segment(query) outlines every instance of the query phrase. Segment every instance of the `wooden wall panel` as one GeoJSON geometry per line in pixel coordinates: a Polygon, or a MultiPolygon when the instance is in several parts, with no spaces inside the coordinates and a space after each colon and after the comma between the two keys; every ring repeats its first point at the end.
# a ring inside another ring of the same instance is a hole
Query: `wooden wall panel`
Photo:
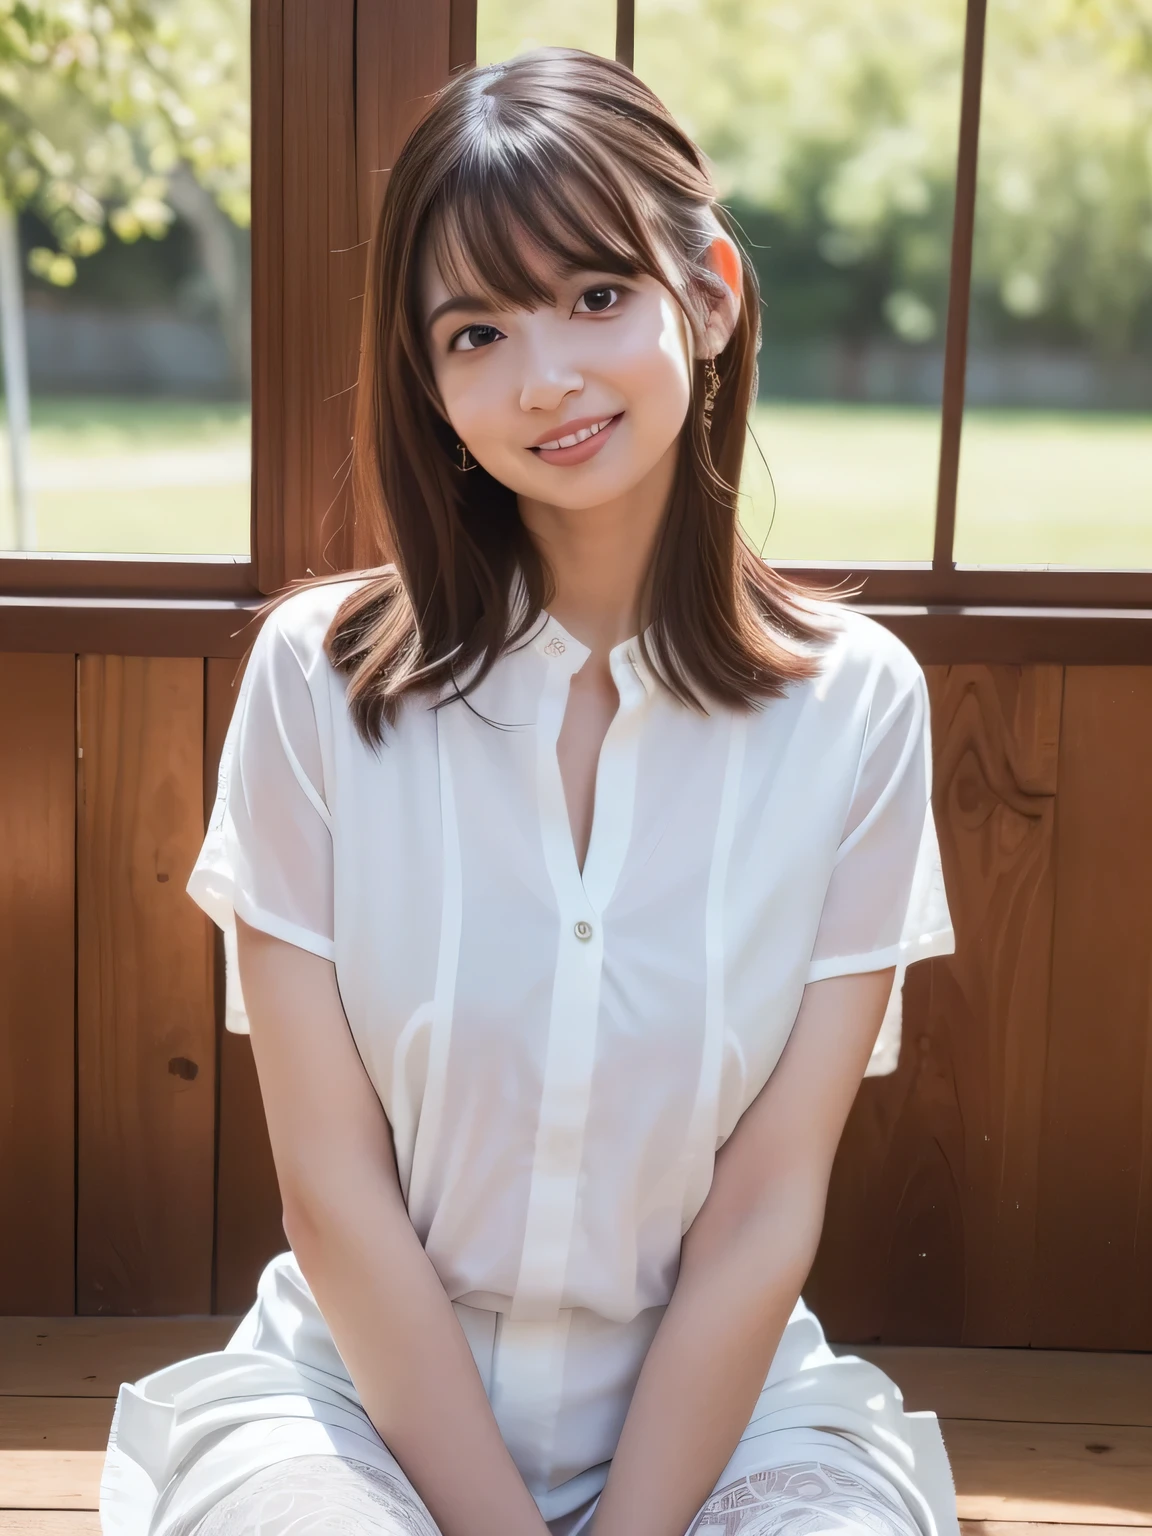
{"type": "Polygon", "coordinates": [[[447,82],[454,44],[466,53],[467,29],[471,25],[471,53],[475,54],[475,18],[466,14],[467,6],[454,18],[450,0],[426,0],[422,5],[397,5],[394,0],[360,0],[356,16],[357,135],[359,239],[369,239],[387,182],[387,173],[409,132],[427,109],[430,96],[447,82]]]}
{"type": "Polygon", "coordinates": [[[69,655],[0,655],[0,1066],[0,1229],[4,1258],[0,1268],[0,1313],[68,1315],[74,1310],[74,1040],[75,658],[69,655]]]}
{"type": "MultiPolygon", "coordinates": [[[[394,160],[409,133],[426,110],[433,94],[448,81],[450,68],[475,56],[475,0],[425,0],[422,5],[399,5],[393,0],[359,0],[356,10],[356,137],[358,238],[365,256],[394,160]]],[[[368,526],[348,523],[350,540],[344,547],[348,563],[358,568],[379,564],[383,553],[368,526]]]]}
{"type": "MultiPolygon", "coordinates": [[[[224,1313],[244,1312],[252,1303],[259,1274],[268,1259],[287,1248],[276,1176],[249,1038],[223,1029],[223,946],[218,931],[216,937],[219,1086],[218,1100],[214,1310],[224,1313]]],[[[235,701],[235,663],[209,660],[206,667],[205,810],[206,817],[215,796],[220,751],[235,701]]]]}
{"type": "Polygon", "coordinates": [[[1035,1346],[1098,1349],[1152,1349],[1152,668],[1071,668],[1067,671],[1056,828],[1057,885],[1050,1042],[1047,1063],[1038,1228],[1035,1346]]]}
{"type": "MultiPolygon", "coordinates": [[[[1152,668],[966,666],[931,668],[938,823],[960,952],[911,970],[906,989],[905,1044],[897,1074],[863,1085],[836,1165],[824,1240],[805,1295],[837,1340],[1126,1349],[1152,1347],[1152,668]]],[[[74,657],[23,655],[0,658],[0,964],[0,1220],[6,1239],[0,1306],[5,1311],[130,1313],[234,1312],[250,1305],[261,1265],[285,1246],[275,1177],[248,1040],[222,1034],[212,930],[182,890],[215,789],[215,762],[233,703],[231,662],[82,657],[77,684],[74,657]],[[78,945],[78,1018],[74,1016],[73,927],[78,945]]]]}
{"type": "Polygon", "coordinates": [[[897,1073],[865,1082],[855,1104],[836,1163],[823,1244],[806,1293],[832,1337],[846,1341],[998,1345],[1029,1342],[1032,1264],[1053,899],[1052,851],[1061,701],[1060,668],[964,666],[927,668],[933,707],[936,818],[958,946],[957,955],[912,967],[905,986],[904,1041],[897,1073]]]}
{"type": "Polygon", "coordinates": [[[189,659],[86,657],[80,659],[78,687],[79,764],[77,822],[78,1125],[77,1310],[82,1313],[161,1314],[209,1311],[212,1254],[215,1049],[210,927],[183,890],[203,834],[203,662],[189,659]]]}
{"type": "Polygon", "coordinates": [[[273,149],[273,161],[261,174],[260,205],[272,222],[266,238],[254,246],[254,290],[266,270],[276,267],[271,288],[254,310],[253,392],[257,437],[254,556],[259,590],[271,593],[295,577],[348,567],[350,546],[345,483],[351,428],[352,388],[356,379],[364,258],[357,231],[354,54],[356,0],[297,0],[291,5],[260,0],[253,37],[264,56],[282,61],[281,88],[261,94],[256,102],[259,142],[273,149]],[[286,259],[275,242],[284,241],[286,259]]]}

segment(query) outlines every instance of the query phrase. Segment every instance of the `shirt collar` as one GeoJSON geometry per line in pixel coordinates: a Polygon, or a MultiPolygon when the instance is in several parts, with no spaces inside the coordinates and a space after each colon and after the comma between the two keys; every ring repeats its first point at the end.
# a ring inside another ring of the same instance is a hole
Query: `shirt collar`
{"type": "MultiPolygon", "coordinates": [[[[591,649],[568,632],[551,613],[541,610],[535,629],[507,655],[514,655],[522,651],[542,656],[550,666],[561,667],[569,676],[578,671],[591,654],[591,649]]],[[[645,660],[638,635],[634,636],[613,647],[609,653],[609,666],[618,687],[627,687],[630,678],[635,678],[650,698],[656,690],[658,680],[645,660]]],[[[517,566],[509,595],[509,637],[523,620],[527,599],[526,588],[521,571],[517,566]]],[[[651,646],[655,626],[649,625],[644,632],[645,642],[651,646]]]]}

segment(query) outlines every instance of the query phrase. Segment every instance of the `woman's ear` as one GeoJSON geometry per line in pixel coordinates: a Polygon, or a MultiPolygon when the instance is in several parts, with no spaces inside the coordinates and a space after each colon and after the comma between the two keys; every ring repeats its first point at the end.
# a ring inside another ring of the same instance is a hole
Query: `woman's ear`
{"type": "Polygon", "coordinates": [[[716,224],[716,231],[705,258],[709,266],[724,282],[724,293],[713,304],[706,322],[697,355],[703,357],[715,357],[723,350],[731,336],[739,316],[742,302],[742,261],[735,243],[716,224]]]}

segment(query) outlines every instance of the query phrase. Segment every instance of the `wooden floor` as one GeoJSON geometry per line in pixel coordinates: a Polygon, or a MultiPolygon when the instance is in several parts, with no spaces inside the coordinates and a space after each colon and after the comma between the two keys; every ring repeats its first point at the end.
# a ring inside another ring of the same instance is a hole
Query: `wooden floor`
{"type": "MultiPolygon", "coordinates": [[[[1152,1354],[1097,1354],[1074,1352],[850,1346],[838,1350],[871,1358],[902,1388],[906,1409],[930,1408],[939,1415],[954,1469],[965,1536],[1105,1536],[1106,1531],[1152,1530],[1152,1354]]],[[[137,1378],[173,1360],[220,1347],[235,1324],[228,1318],[134,1319],[0,1318],[0,1536],[80,1536],[100,1531],[96,1507],[100,1472],[115,1393],[120,1382],[137,1378]]]]}

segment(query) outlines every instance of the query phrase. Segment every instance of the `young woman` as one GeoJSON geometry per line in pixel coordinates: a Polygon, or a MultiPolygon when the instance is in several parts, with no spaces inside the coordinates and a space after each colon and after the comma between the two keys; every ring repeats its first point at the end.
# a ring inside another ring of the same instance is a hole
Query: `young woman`
{"type": "Polygon", "coordinates": [[[757,283],[718,211],[702,155],[626,68],[576,51],[544,50],[456,77],[440,94],[395,161],[372,246],[354,452],[359,531],[371,570],[295,592],[269,615],[250,658],[229,734],[216,809],[189,891],[235,940],[291,1250],[266,1267],[255,1304],[224,1351],[188,1359],[120,1390],[101,1503],[108,1536],[378,1532],[460,1536],[649,1536],[866,1530],[884,1536],[957,1536],[954,1490],[934,1414],[905,1414],[894,1383],[864,1360],[834,1356],[799,1293],[817,1249],[833,1152],[907,963],[953,949],[930,806],[925,680],[907,649],[871,620],[784,582],[741,539],[737,492],[760,335],[757,283]]]}

